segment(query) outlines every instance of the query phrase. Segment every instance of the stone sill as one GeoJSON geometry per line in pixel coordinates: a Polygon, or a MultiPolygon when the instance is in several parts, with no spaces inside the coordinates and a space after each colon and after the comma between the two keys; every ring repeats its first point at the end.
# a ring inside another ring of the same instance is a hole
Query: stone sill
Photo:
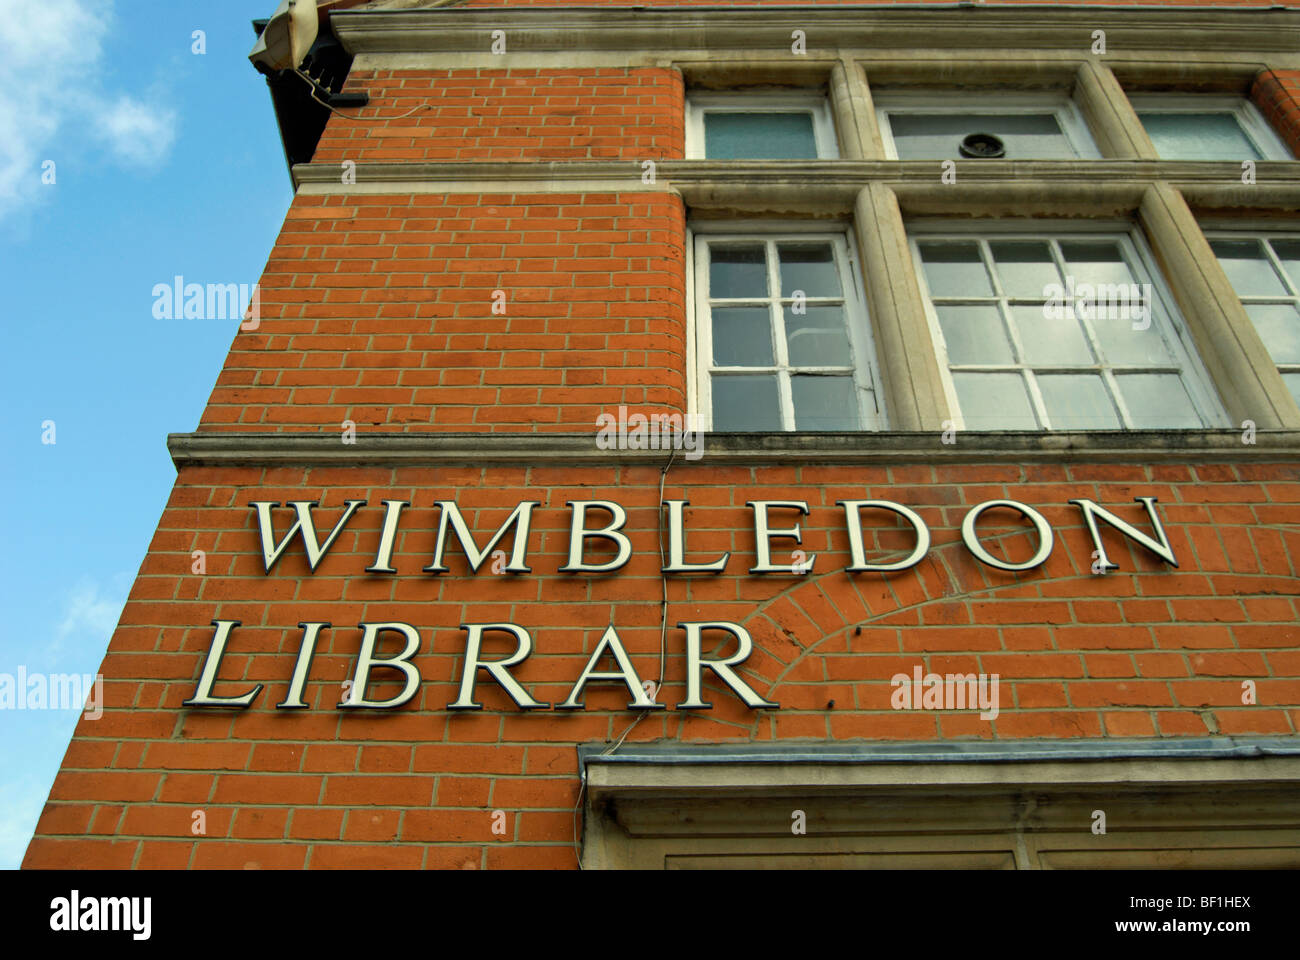
{"type": "Polygon", "coordinates": [[[944,444],[940,432],[701,434],[702,456],[687,460],[687,450],[603,450],[596,447],[596,433],[448,433],[441,432],[369,433],[359,430],[353,444],[343,444],[339,432],[206,432],[170,434],[167,443],[175,467],[226,465],[260,466],[286,464],[351,466],[386,465],[663,465],[672,459],[675,466],[858,464],[1039,463],[1120,463],[1125,464],[1239,462],[1300,462],[1300,430],[1259,430],[1253,444],[1244,443],[1241,430],[1012,433],[1008,432],[958,432],[952,444],[944,444]]]}
{"type": "MultiPolygon", "coordinates": [[[[898,186],[914,185],[936,187],[941,159],[891,160],[820,159],[816,160],[721,160],[657,158],[657,178],[671,185],[702,183],[823,183],[829,178],[847,190],[878,181],[898,186]]],[[[1189,189],[1227,184],[1241,186],[1241,164],[1236,162],[1096,158],[1051,160],[990,160],[956,159],[958,171],[973,184],[1018,184],[1030,180],[1070,185],[1084,179],[1137,187],[1161,180],[1189,189]]],[[[626,178],[629,189],[642,189],[643,172],[639,159],[572,160],[368,161],[356,163],[357,185],[414,181],[457,182],[479,179],[555,184],[626,178]]],[[[1257,185],[1300,180],[1300,162],[1293,160],[1262,160],[1256,162],[1257,185]]],[[[342,187],[338,162],[315,162],[295,165],[293,172],[298,181],[342,187]]]]}

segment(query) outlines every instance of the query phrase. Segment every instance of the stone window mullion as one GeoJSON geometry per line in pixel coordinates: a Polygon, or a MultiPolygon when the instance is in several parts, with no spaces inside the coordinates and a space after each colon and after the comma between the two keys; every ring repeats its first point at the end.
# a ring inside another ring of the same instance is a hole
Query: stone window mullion
{"type": "Polygon", "coordinates": [[[895,193],[886,183],[872,183],[859,191],[855,206],[855,228],[862,257],[868,310],[879,347],[877,352],[890,415],[889,429],[896,431],[940,431],[951,417],[935,347],[926,316],[922,294],[912,264],[912,257],[904,219],[895,193]]]}
{"type": "Polygon", "coordinates": [[[1182,194],[1168,183],[1154,183],[1147,189],[1139,208],[1138,215],[1153,251],[1176,298],[1201,357],[1234,424],[1249,420],[1259,428],[1300,429],[1300,416],[1283,379],[1182,194]]]}
{"type": "Polygon", "coordinates": [[[1158,155],[1137,114],[1113,72],[1107,67],[1094,61],[1087,61],[1081,65],[1077,74],[1075,98],[1104,156],[1109,159],[1142,160],[1157,160],[1158,155]]]}
{"type": "Polygon", "coordinates": [[[832,68],[830,80],[830,96],[843,158],[855,160],[878,160],[886,157],[875,119],[875,110],[868,82],[862,67],[856,60],[846,57],[839,60],[832,68]]]}

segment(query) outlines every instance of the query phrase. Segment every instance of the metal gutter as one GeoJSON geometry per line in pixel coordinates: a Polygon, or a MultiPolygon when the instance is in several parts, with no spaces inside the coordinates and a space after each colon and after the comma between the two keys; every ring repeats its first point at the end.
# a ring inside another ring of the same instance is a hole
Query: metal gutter
{"type": "MultiPolygon", "coordinates": [[[[312,98],[311,87],[289,71],[273,72],[261,70],[266,79],[292,185],[296,189],[300,182],[296,171],[309,164],[329,119],[329,108],[312,98]]],[[[342,94],[342,89],[351,68],[353,57],[346,52],[325,20],[303,64],[302,70],[315,81],[330,107],[341,108],[364,106],[369,98],[364,94],[342,94]]],[[[268,22],[265,18],[252,21],[255,36],[260,37],[268,22]]]]}

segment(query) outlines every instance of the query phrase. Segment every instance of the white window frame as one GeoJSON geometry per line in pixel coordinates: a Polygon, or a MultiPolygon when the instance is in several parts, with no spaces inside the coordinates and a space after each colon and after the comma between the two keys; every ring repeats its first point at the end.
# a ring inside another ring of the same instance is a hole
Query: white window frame
{"type": "MultiPolygon", "coordinates": [[[[704,116],[712,112],[737,113],[774,113],[805,112],[811,115],[817,156],[816,160],[832,160],[840,157],[829,99],[824,93],[755,91],[701,94],[692,94],[687,98],[686,135],[686,159],[711,159],[705,156],[704,116]]],[[[769,162],[802,162],[773,160],[769,162]]]]}
{"type": "MultiPolygon", "coordinates": [[[[1142,281],[1152,285],[1152,324],[1160,332],[1174,364],[1120,365],[1122,373],[1169,372],[1168,366],[1179,365],[1181,379],[1202,426],[1183,430],[1213,429],[1230,426],[1229,419],[1182,316],[1148,246],[1135,224],[1111,221],[1075,221],[1043,220],[1028,224],[1023,221],[959,221],[921,220],[908,223],[909,244],[953,424],[958,429],[966,429],[955,387],[945,341],[923,266],[918,242],[932,240],[976,241],[994,292],[994,297],[942,298],[989,302],[1000,306],[1021,298],[1005,297],[988,248],[988,240],[1039,240],[1104,239],[1116,241],[1131,272],[1142,281]]],[[[1102,375],[1121,422],[1121,432],[1145,429],[1131,426],[1125,400],[1114,381],[1113,365],[1094,363],[1090,365],[1059,365],[1062,373],[1091,370],[1102,375]]],[[[1039,426],[1031,429],[1010,428],[1010,432],[1054,432],[1035,377],[1025,377],[1026,390],[1039,426]]],[[[1056,365],[1013,363],[964,365],[969,367],[1002,368],[1001,372],[1043,371],[1056,369],[1056,365]]],[[[1049,244],[1062,276],[1067,274],[1056,244],[1049,244]]],[[[1087,323],[1084,331],[1095,351],[1095,337],[1087,323]]],[[[1023,349],[1009,327],[1008,334],[1018,353],[1023,349]]]]}
{"type": "MultiPolygon", "coordinates": [[[[1300,311],[1300,286],[1281,265],[1271,245],[1272,240],[1287,240],[1300,241],[1300,232],[1264,227],[1255,230],[1245,229],[1238,223],[1230,229],[1203,225],[1203,231],[1208,241],[1223,240],[1241,240],[1264,241],[1263,248],[1267,260],[1279,277],[1287,293],[1271,295],[1244,295],[1233,291],[1244,306],[1254,304],[1290,304],[1300,311]]],[[[1281,375],[1300,375],[1300,362],[1273,362],[1281,375]]]]}
{"type": "MultiPolygon", "coordinates": [[[[1171,94],[1132,94],[1129,99],[1135,113],[1156,113],[1167,114],[1190,113],[1228,113],[1234,116],[1242,132],[1260,154],[1263,161],[1288,161],[1294,159],[1290,151],[1256,106],[1247,99],[1239,96],[1190,93],[1171,94]]],[[[1160,157],[1164,160],[1180,163],[1180,158],[1160,157]]],[[[1182,162],[1216,162],[1187,160],[1182,162]]]]}
{"type": "MultiPolygon", "coordinates": [[[[857,432],[880,432],[888,429],[888,417],[875,346],[875,338],[868,315],[858,253],[851,229],[846,225],[766,221],[692,223],[686,232],[690,260],[687,275],[688,318],[687,357],[690,374],[688,378],[688,413],[694,415],[701,430],[712,431],[712,378],[715,368],[723,375],[744,373],[748,367],[713,367],[712,350],[708,244],[715,243],[762,243],[769,245],[768,256],[773,254],[770,244],[823,240],[831,243],[840,277],[849,343],[853,354],[851,375],[861,426],[857,432]]],[[[777,369],[782,423],[773,433],[796,433],[782,310],[773,332],[774,368],[753,368],[753,372],[765,374],[777,369]]],[[[769,295],[775,305],[782,302],[776,261],[769,258],[769,295]]],[[[799,372],[815,369],[800,367],[799,372]]]]}
{"type": "MultiPolygon", "coordinates": [[[[895,113],[949,115],[966,113],[972,110],[1016,114],[1038,114],[1049,112],[1054,115],[1069,146],[1075,151],[1077,159],[1102,159],[1101,154],[1080,109],[1072,98],[1063,94],[1044,93],[1036,94],[991,92],[987,93],[914,91],[894,93],[882,92],[876,96],[876,116],[887,159],[898,160],[898,153],[892,130],[891,115],[895,113]]],[[[956,154],[950,158],[936,158],[908,162],[931,162],[943,159],[963,159],[956,154]]]]}

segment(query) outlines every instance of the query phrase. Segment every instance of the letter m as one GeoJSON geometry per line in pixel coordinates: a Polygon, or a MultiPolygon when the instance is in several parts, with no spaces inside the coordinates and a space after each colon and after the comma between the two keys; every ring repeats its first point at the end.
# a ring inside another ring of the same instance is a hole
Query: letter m
{"type": "Polygon", "coordinates": [[[540,504],[532,501],[521,502],[497,530],[485,547],[480,550],[455,501],[438,501],[441,513],[434,555],[431,565],[423,568],[424,572],[437,573],[447,572],[449,568],[442,562],[449,527],[453,529],[467,557],[470,570],[476,573],[510,527],[515,526],[511,559],[505,570],[511,573],[531,573],[526,563],[532,509],[540,504]]]}
{"type": "Polygon", "coordinates": [[[84,706],[86,699],[86,694],[82,692],[82,680],[78,674],[51,674],[50,679],[50,706],[66,709],[76,709],[84,706]]]}
{"type": "Polygon", "coordinates": [[[241,307],[240,300],[240,289],[238,284],[217,284],[209,283],[206,289],[206,297],[207,319],[214,320],[234,319],[240,316],[241,307]]]}
{"type": "Polygon", "coordinates": [[[268,574],[296,535],[301,535],[311,571],[314,572],[321,559],[336,539],[357,508],[367,502],[363,500],[346,500],[344,514],[337,522],[323,543],[318,541],[315,525],[311,515],[311,508],[318,506],[318,501],[295,501],[287,504],[296,510],[297,519],[278,543],[275,539],[272,510],[280,504],[276,502],[250,502],[249,506],[254,507],[257,511],[265,567],[268,574]]]}
{"type": "Polygon", "coordinates": [[[130,929],[131,919],[133,915],[131,901],[125,897],[113,898],[105,897],[100,899],[101,909],[101,930],[110,931],[117,931],[130,929]]]}
{"type": "Polygon", "coordinates": [[[1114,320],[1126,321],[1131,319],[1130,294],[1133,285],[1127,284],[1109,284],[1099,283],[1096,289],[1096,301],[1099,313],[1102,317],[1114,320]]]}
{"type": "Polygon", "coordinates": [[[947,709],[963,710],[975,707],[978,703],[977,693],[978,679],[976,674],[950,674],[946,676],[947,709]]]}

